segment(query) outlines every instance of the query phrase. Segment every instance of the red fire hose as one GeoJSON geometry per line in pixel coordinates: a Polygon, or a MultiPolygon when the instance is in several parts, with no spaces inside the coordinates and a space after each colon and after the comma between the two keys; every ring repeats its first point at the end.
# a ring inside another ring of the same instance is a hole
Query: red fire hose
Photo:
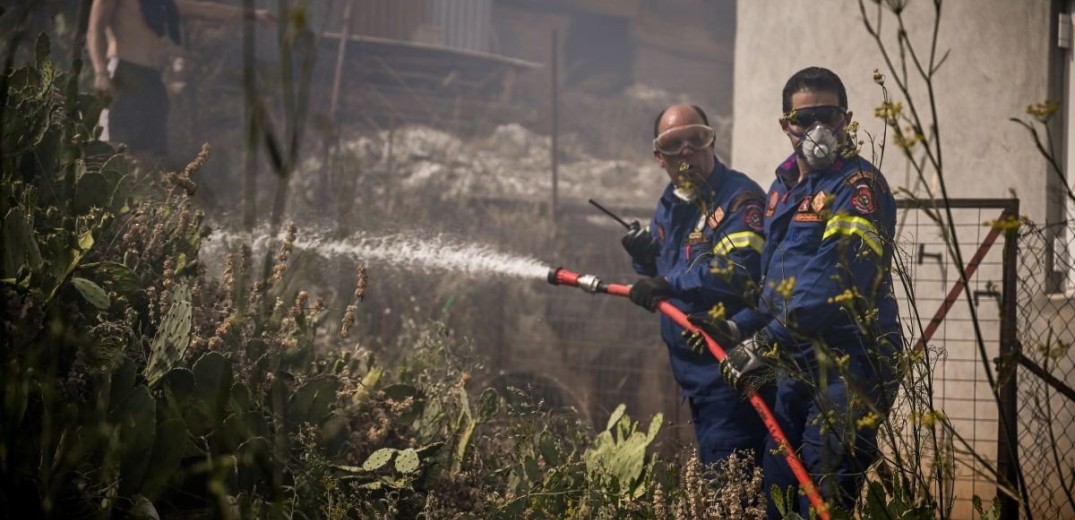
{"type": "MultiPolygon", "coordinates": [[[[755,391],[749,390],[748,399],[759,415],[772,437],[776,441],[784,455],[785,459],[820,519],[829,520],[830,514],[827,506],[795,451],[764,400],[755,391]]],[[[562,268],[556,268],[549,271],[547,280],[551,284],[577,287],[592,294],[603,293],[627,297],[631,286],[603,282],[595,276],[575,273],[562,268]]],[[[688,331],[700,333],[704,338],[710,351],[718,361],[723,361],[726,357],[724,349],[703,331],[689,322],[685,314],[666,301],[661,301],[657,308],[660,312],[688,331]]]]}

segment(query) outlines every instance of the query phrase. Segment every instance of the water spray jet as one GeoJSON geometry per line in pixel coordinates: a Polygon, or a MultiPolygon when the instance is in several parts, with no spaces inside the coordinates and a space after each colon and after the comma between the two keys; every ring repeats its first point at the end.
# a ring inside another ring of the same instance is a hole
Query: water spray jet
{"type": "MultiPolygon", "coordinates": [[[[762,420],[772,438],[776,441],[784,455],[785,459],[819,517],[823,520],[830,520],[829,510],[801,460],[798,457],[768,405],[755,390],[749,389],[748,399],[762,420]]],[[[590,294],[601,293],[627,297],[632,286],[605,282],[593,275],[577,273],[558,267],[549,270],[546,280],[553,285],[576,287],[590,294]]],[[[684,313],[667,301],[660,301],[657,306],[657,310],[688,331],[702,335],[709,351],[717,360],[723,362],[727,356],[724,349],[706,333],[689,321],[684,313]]]]}
{"type": "MultiPolygon", "coordinates": [[[[324,258],[352,258],[378,267],[398,268],[427,274],[437,271],[446,271],[478,278],[490,279],[500,277],[543,280],[550,266],[535,259],[501,252],[487,245],[465,242],[444,234],[422,234],[416,233],[379,235],[356,232],[349,237],[334,239],[314,232],[312,237],[301,236],[292,244],[296,249],[314,252],[324,258]]],[[[249,243],[256,256],[274,248],[273,241],[278,238],[266,233],[249,235],[217,230],[212,235],[205,252],[212,250],[220,255],[218,244],[226,250],[236,243],[249,243]]]]}

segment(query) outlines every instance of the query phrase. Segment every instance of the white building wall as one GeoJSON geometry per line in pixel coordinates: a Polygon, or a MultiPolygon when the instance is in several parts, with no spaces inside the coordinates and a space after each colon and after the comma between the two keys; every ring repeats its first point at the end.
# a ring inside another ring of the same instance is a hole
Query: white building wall
{"type": "MultiPolygon", "coordinates": [[[[1012,117],[1026,117],[1025,108],[1048,97],[1049,0],[946,0],[941,15],[939,53],[951,51],[935,78],[945,173],[951,197],[1008,197],[1013,190],[1022,201],[1023,213],[1040,222],[1044,221],[1046,167],[1025,130],[1008,120],[1012,117]]],[[[857,0],[769,0],[738,2],[732,164],[768,187],[774,167],[792,150],[776,122],[781,114],[780,93],[788,76],[811,64],[830,68],[840,75],[847,87],[850,107],[866,132],[881,137],[884,126],[873,111],[883,101],[881,90],[872,80],[874,68],[884,71],[892,96],[901,99],[875,42],[866,32],[857,0]]],[[[932,2],[907,1],[908,32],[919,49],[927,53],[932,20],[932,2]]],[[[914,179],[894,146],[888,145],[882,166],[893,186],[912,189],[914,179]]],[[[894,46],[895,17],[885,16],[885,43],[894,46]]],[[[877,8],[874,1],[865,0],[868,13],[877,8]]],[[[919,98],[920,109],[929,110],[925,97],[919,98]]],[[[919,89],[923,83],[915,78],[912,83],[919,89]]]]}

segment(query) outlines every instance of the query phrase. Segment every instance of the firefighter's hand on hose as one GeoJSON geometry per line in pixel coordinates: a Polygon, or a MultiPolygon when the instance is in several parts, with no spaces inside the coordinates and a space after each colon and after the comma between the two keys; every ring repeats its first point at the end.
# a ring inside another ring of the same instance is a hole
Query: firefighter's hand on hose
{"type": "Polygon", "coordinates": [[[636,220],[631,222],[627,232],[622,236],[621,243],[624,248],[630,255],[634,261],[644,266],[653,266],[655,262],[658,246],[656,238],[651,234],[647,228],[642,228],[639,222],[636,220]]]}
{"type": "Polygon", "coordinates": [[[651,312],[655,311],[660,300],[667,299],[672,293],[671,286],[665,278],[661,277],[654,278],[641,278],[632,285],[628,295],[630,300],[634,303],[645,308],[651,312]]]}
{"type": "Polygon", "coordinates": [[[726,351],[727,357],[720,364],[721,372],[727,382],[733,387],[742,392],[759,389],[771,375],[770,371],[772,363],[765,357],[764,350],[768,345],[754,339],[741,344],[726,351]]]}
{"type": "MultiPolygon", "coordinates": [[[[726,351],[738,345],[742,340],[742,336],[735,323],[730,320],[719,318],[715,318],[705,311],[687,316],[688,321],[700,329],[716,341],[719,346],[726,351]]],[[[694,332],[688,339],[692,347],[704,352],[706,348],[702,336],[694,332]]]]}

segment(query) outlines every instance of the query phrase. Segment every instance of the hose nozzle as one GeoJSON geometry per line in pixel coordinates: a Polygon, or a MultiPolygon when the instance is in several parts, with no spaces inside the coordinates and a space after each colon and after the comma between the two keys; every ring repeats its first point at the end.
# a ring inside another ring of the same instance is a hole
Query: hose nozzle
{"type": "Polygon", "coordinates": [[[562,268],[556,268],[550,270],[546,280],[553,285],[562,285],[578,287],[585,292],[593,294],[600,292],[607,292],[607,286],[600,279],[593,275],[575,273],[562,268]]]}

